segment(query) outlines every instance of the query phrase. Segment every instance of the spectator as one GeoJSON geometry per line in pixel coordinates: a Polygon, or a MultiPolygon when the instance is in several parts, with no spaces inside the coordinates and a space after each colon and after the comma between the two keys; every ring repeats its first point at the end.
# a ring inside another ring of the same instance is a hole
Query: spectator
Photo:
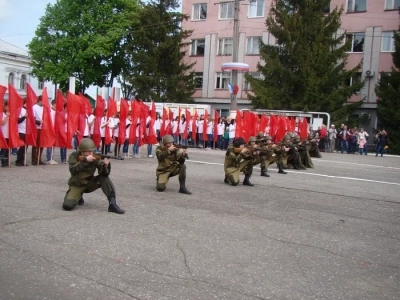
{"type": "Polygon", "coordinates": [[[329,152],[333,153],[332,152],[334,151],[336,140],[337,135],[337,131],[335,127],[336,126],[332,124],[330,129],[328,131],[329,148],[329,152]]]}
{"type": "Polygon", "coordinates": [[[376,153],[376,157],[380,154],[382,158],[384,150],[388,143],[388,138],[387,133],[384,129],[379,132],[378,132],[376,136],[377,142],[376,153]]]}
{"type": "Polygon", "coordinates": [[[346,150],[349,155],[349,144],[348,142],[351,136],[351,133],[347,130],[347,126],[345,124],[343,128],[339,135],[341,140],[340,145],[340,150],[343,155],[344,150],[346,149],[346,150]]]}
{"type": "Polygon", "coordinates": [[[367,132],[363,130],[365,129],[363,128],[361,128],[357,135],[357,143],[359,147],[359,153],[361,156],[364,152],[365,155],[367,155],[367,144],[368,136],[369,136],[367,132]]]}

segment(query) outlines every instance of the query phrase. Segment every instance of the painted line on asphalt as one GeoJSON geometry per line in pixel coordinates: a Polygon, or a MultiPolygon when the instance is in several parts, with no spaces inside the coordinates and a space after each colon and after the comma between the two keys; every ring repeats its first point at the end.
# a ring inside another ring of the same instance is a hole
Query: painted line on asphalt
{"type": "Polygon", "coordinates": [[[358,163],[354,163],[339,161],[335,161],[325,160],[317,158],[315,159],[313,159],[313,163],[318,162],[323,162],[344,164],[352,165],[365,166],[377,168],[384,168],[400,170],[400,168],[398,167],[382,166],[378,165],[362,164],[358,163]]]}
{"type": "MultiPolygon", "coordinates": [[[[389,182],[366,179],[365,179],[350,177],[338,176],[313,173],[298,171],[284,170],[292,174],[298,174],[323,177],[330,178],[342,179],[349,180],[366,182],[370,182],[384,184],[400,186],[400,183],[389,182]]],[[[189,162],[193,163],[211,165],[217,165],[222,166],[225,164],[220,163],[216,163],[200,161],[191,160],[187,160],[184,162],[189,162]]]]}

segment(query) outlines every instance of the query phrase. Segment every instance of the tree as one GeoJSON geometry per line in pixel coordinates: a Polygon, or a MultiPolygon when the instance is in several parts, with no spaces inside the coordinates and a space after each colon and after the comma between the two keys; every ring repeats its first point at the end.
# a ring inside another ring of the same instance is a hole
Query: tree
{"type": "Polygon", "coordinates": [[[390,73],[381,73],[381,77],[376,89],[376,93],[379,98],[377,105],[377,112],[379,124],[381,129],[385,129],[388,133],[391,143],[389,150],[391,153],[400,154],[400,70],[400,31],[394,32],[395,52],[392,54],[394,66],[390,73]]]}
{"type": "Polygon", "coordinates": [[[183,62],[183,58],[185,54],[184,46],[186,45],[183,41],[190,36],[192,31],[182,30],[181,22],[189,17],[173,10],[179,7],[179,2],[175,0],[161,0],[158,2],[151,1],[144,5],[139,17],[140,25],[133,29],[130,35],[131,41],[127,47],[128,60],[132,63],[125,64],[122,76],[134,87],[140,98],[147,100],[153,100],[159,102],[180,102],[187,103],[192,101],[191,96],[194,92],[195,88],[195,81],[194,72],[191,70],[194,64],[188,65],[183,62]]]}
{"type": "Polygon", "coordinates": [[[82,92],[91,85],[106,85],[111,86],[114,79],[120,74],[124,61],[124,39],[130,27],[137,19],[137,14],[140,7],[135,0],[59,0],[53,5],[47,4],[45,15],[41,18],[34,38],[28,45],[29,50],[32,61],[32,73],[41,80],[47,80],[59,83],[62,90],[68,89],[68,79],[71,75],[77,78],[76,91],[82,92]]]}
{"type": "Polygon", "coordinates": [[[260,53],[262,61],[258,65],[258,70],[263,74],[263,79],[253,78],[249,73],[244,76],[251,85],[254,93],[248,95],[254,106],[258,108],[311,111],[324,111],[334,113],[333,118],[337,121],[345,114],[361,105],[361,103],[343,106],[347,99],[358,92],[365,83],[359,79],[353,81],[353,85],[345,84],[356,77],[356,73],[360,69],[361,63],[354,69],[346,70],[347,56],[346,52],[350,49],[350,40],[343,43],[346,39],[346,33],[340,33],[342,8],[336,8],[330,13],[325,13],[330,0],[274,0],[266,24],[268,30],[276,39],[276,45],[266,44],[260,41],[260,53]]]}

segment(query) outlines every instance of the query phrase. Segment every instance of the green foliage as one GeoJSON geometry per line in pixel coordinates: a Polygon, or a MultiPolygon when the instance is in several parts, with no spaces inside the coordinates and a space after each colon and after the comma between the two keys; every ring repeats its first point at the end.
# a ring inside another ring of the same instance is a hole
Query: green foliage
{"type": "Polygon", "coordinates": [[[131,26],[136,23],[137,13],[140,8],[137,2],[133,0],[58,0],[54,5],[48,4],[44,16],[40,19],[40,23],[36,31],[36,35],[28,45],[29,50],[32,61],[32,74],[42,80],[48,80],[59,84],[63,91],[68,90],[68,78],[74,75],[77,79],[76,91],[83,91],[91,85],[111,85],[114,79],[120,74],[124,61],[124,45],[126,33],[131,26]]]}
{"type": "Polygon", "coordinates": [[[179,8],[179,2],[172,0],[171,1],[147,2],[144,6],[138,18],[140,25],[133,27],[129,35],[129,42],[126,49],[126,66],[123,71],[122,75],[125,81],[134,87],[140,98],[147,100],[153,100],[159,102],[181,102],[185,103],[192,102],[191,96],[195,89],[195,81],[194,72],[191,70],[193,66],[184,64],[182,60],[186,52],[182,50],[185,45],[182,41],[186,39],[191,35],[191,31],[182,30],[181,22],[189,16],[171,10],[179,8]]]}
{"type": "Polygon", "coordinates": [[[395,51],[392,55],[395,68],[392,68],[392,73],[382,73],[380,80],[376,88],[376,93],[379,98],[377,109],[379,124],[379,129],[385,129],[388,133],[391,143],[389,146],[388,152],[398,154],[400,154],[400,70],[400,30],[394,34],[395,44],[395,51]]]}
{"type": "Polygon", "coordinates": [[[266,21],[267,30],[276,38],[276,45],[269,45],[261,42],[260,53],[263,62],[258,64],[258,69],[263,74],[263,79],[252,78],[249,74],[245,74],[253,89],[254,94],[248,95],[254,106],[258,108],[310,111],[323,111],[336,114],[339,121],[341,114],[350,112],[355,109],[357,105],[342,106],[346,101],[363,87],[364,83],[360,80],[353,82],[352,87],[345,84],[354,76],[362,64],[351,70],[346,70],[347,52],[350,46],[349,41],[343,45],[345,34],[338,34],[341,25],[340,20],[343,9],[335,8],[330,14],[325,14],[326,8],[329,4],[330,0],[274,0],[268,17],[266,21]]]}

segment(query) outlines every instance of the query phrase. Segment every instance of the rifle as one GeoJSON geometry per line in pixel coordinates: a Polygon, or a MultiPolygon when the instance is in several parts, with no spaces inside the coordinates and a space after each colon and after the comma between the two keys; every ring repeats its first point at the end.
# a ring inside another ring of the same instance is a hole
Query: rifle
{"type": "MultiPolygon", "coordinates": [[[[187,149],[188,147],[187,145],[175,144],[177,145],[172,145],[177,149],[175,150],[180,149],[187,149]]],[[[183,156],[184,158],[189,159],[189,157],[187,153],[184,153],[183,156]]],[[[167,149],[169,149],[163,146],[162,147],[163,151],[167,149]]]]}
{"type": "MultiPolygon", "coordinates": [[[[97,154],[92,154],[93,157],[97,160],[102,160],[106,158],[109,159],[110,157],[109,155],[97,154]]],[[[84,160],[86,156],[79,156],[78,159],[78,161],[80,161],[84,160]]]]}

